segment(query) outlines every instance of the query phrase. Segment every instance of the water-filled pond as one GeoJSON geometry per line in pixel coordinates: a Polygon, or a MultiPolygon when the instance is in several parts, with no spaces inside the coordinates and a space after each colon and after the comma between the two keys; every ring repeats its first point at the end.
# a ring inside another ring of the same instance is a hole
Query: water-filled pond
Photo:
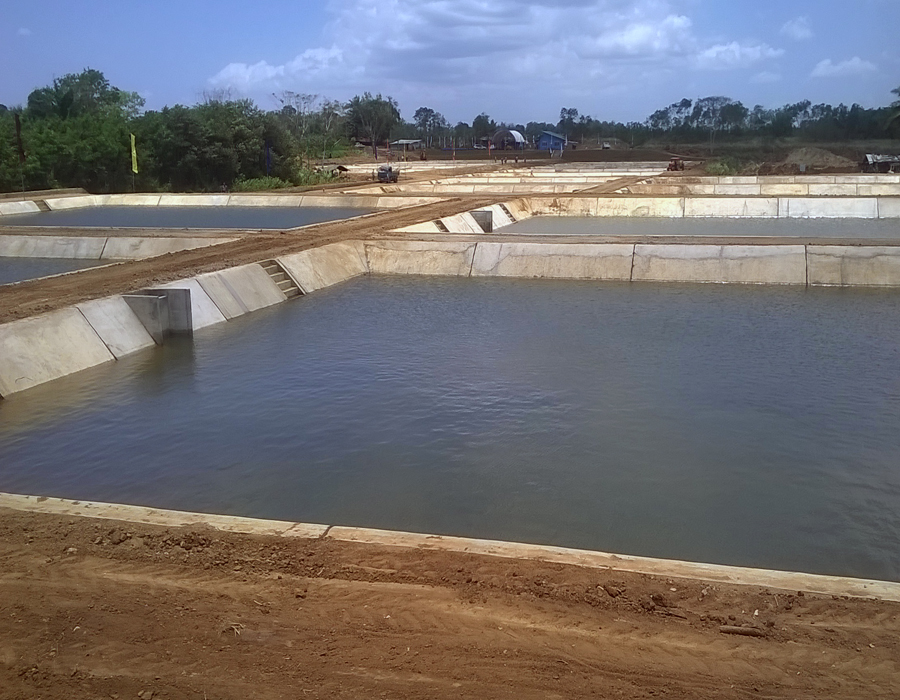
{"type": "Polygon", "coordinates": [[[7,257],[0,256],[0,284],[6,284],[88,268],[103,264],[108,264],[108,261],[90,260],[77,260],[50,258],[29,258],[7,257]]]}
{"type": "Polygon", "coordinates": [[[583,217],[540,216],[523,220],[497,230],[504,233],[573,235],[580,234],[638,236],[705,236],[832,238],[873,239],[900,239],[900,219],[819,219],[728,218],[583,217]]]}
{"type": "Polygon", "coordinates": [[[524,541],[671,558],[900,580],[900,298],[895,291],[367,276],[197,333],[193,342],[174,343],[0,400],[0,490],[254,516],[524,541]]]}
{"type": "Polygon", "coordinates": [[[187,206],[98,206],[84,208],[3,216],[0,225],[8,226],[72,227],[157,228],[261,229],[283,229],[330,221],[341,220],[370,213],[375,210],[368,208],[324,207],[187,206]]]}

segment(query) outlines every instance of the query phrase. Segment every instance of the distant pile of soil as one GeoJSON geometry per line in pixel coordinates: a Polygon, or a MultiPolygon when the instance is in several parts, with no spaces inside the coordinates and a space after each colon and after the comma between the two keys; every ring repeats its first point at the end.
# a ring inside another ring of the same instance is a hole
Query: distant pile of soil
{"type": "Polygon", "coordinates": [[[835,154],[824,149],[813,147],[806,147],[792,151],[784,160],[777,163],[767,163],[761,166],[759,173],[764,175],[791,174],[799,174],[802,166],[806,165],[806,172],[856,172],[859,168],[858,164],[852,160],[835,154]]]}

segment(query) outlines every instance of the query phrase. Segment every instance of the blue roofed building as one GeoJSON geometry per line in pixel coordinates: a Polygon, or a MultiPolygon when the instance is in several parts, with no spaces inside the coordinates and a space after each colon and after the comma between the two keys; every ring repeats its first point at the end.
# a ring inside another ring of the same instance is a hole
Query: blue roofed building
{"type": "Polygon", "coordinates": [[[543,131],[539,139],[537,148],[540,150],[562,150],[565,146],[567,142],[566,137],[554,132],[547,131],[543,131]]]}

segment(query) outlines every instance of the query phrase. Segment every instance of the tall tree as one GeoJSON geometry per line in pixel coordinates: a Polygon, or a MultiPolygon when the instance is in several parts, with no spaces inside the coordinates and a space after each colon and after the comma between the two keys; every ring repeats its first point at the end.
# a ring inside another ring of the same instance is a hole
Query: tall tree
{"type": "Polygon", "coordinates": [[[400,114],[397,102],[391,97],[382,97],[381,93],[373,97],[370,93],[366,92],[361,96],[355,96],[346,106],[349,131],[351,136],[370,141],[376,160],[378,156],[377,145],[388,140],[392,129],[400,122],[400,114]]]}
{"type": "Polygon", "coordinates": [[[497,130],[497,126],[494,120],[489,117],[486,113],[482,112],[473,121],[472,126],[474,138],[477,140],[491,135],[497,130]]]}
{"type": "Polygon", "coordinates": [[[129,118],[137,116],[145,102],[137,93],[123,91],[111,85],[102,72],[88,68],[77,74],[68,74],[54,80],[52,85],[34,90],[28,95],[27,110],[30,116],[41,118],[56,116],[62,119],[90,114],[113,113],[129,118]]]}

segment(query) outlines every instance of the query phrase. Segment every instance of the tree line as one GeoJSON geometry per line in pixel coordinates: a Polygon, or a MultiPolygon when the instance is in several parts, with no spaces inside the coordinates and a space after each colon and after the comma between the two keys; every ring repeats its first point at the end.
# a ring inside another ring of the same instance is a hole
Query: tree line
{"type": "MultiPolygon", "coordinates": [[[[526,124],[498,123],[483,111],[470,122],[450,123],[440,112],[428,107],[418,107],[411,121],[405,121],[394,98],[366,92],[344,103],[315,95],[286,91],[273,95],[276,109],[264,110],[249,99],[237,99],[226,92],[210,93],[193,106],[178,105],[147,111],[140,95],[113,87],[100,71],[90,69],[63,76],[29,94],[25,105],[11,108],[0,105],[0,191],[82,187],[92,192],[155,191],[211,191],[315,184],[331,176],[316,167],[351,150],[359,143],[372,148],[375,154],[391,139],[420,139],[431,148],[470,148],[504,128],[519,130],[531,144],[545,131],[556,132],[575,142],[587,143],[618,139],[635,147],[659,140],[688,143],[710,139],[775,138],[796,137],[813,141],[900,138],[900,99],[880,108],[800,102],[773,109],[746,106],[728,97],[687,98],[654,112],[643,122],[602,121],[572,108],[562,107],[557,123],[531,121],[526,124]],[[138,175],[131,173],[131,133],[137,142],[138,175]]],[[[900,98],[900,87],[892,93],[900,98]]]]}

